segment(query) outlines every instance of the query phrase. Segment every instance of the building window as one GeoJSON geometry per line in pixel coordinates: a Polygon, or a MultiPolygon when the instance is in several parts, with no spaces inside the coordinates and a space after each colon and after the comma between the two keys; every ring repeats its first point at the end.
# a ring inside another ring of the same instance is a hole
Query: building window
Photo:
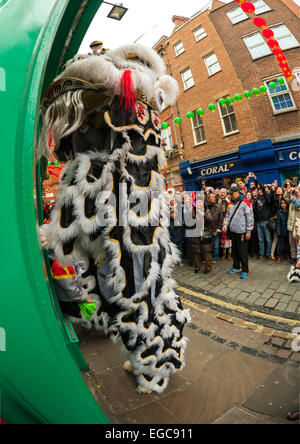
{"type": "Polygon", "coordinates": [[[258,15],[266,12],[271,10],[271,9],[264,1],[260,0],[256,0],[252,2],[255,7],[255,14],[258,15]]]}
{"type": "Polygon", "coordinates": [[[181,40],[179,41],[174,45],[174,49],[176,56],[178,56],[184,52],[185,51],[184,46],[182,41],[181,40]]]}
{"type": "Polygon", "coordinates": [[[222,120],[222,124],[225,136],[226,135],[228,135],[236,133],[239,131],[235,115],[234,109],[230,104],[226,104],[224,107],[218,104],[220,113],[222,120]]]}
{"type": "Polygon", "coordinates": [[[169,126],[167,129],[162,129],[161,134],[161,139],[162,145],[165,151],[168,151],[173,150],[173,145],[171,129],[169,126]]]}
{"type": "Polygon", "coordinates": [[[212,75],[222,70],[221,69],[221,68],[217,58],[214,52],[208,54],[204,59],[209,75],[212,75]]]}
{"type": "Polygon", "coordinates": [[[278,41],[281,49],[284,50],[295,47],[299,46],[299,44],[295,37],[291,33],[287,27],[283,24],[282,25],[274,26],[269,27],[273,30],[275,39],[278,41]]]}
{"type": "Polygon", "coordinates": [[[195,143],[195,145],[198,145],[206,142],[205,130],[204,127],[203,120],[194,110],[194,114],[195,116],[192,120],[192,125],[195,143]]]}
{"type": "Polygon", "coordinates": [[[227,13],[227,15],[233,24],[235,24],[245,20],[249,18],[248,17],[246,13],[239,7],[231,10],[227,13]]]}
{"type": "Polygon", "coordinates": [[[259,58],[267,55],[272,54],[272,52],[270,48],[267,44],[262,36],[259,32],[252,34],[249,36],[243,38],[244,41],[253,59],[259,58]]]}
{"type": "Polygon", "coordinates": [[[190,68],[187,68],[185,71],[181,72],[182,79],[184,86],[184,90],[188,90],[190,88],[194,86],[194,82],[192,72],[190,68]]]}
{"type": "Polygon", "coordinates": [[[162,146],[165,151],[169,151],[173,150],[173,145],[171,129],[169,126],[167,129],[162,129],[161,134],[161,142],[162,146]]]}
{"type": "Polygon", "coordinates": [[[278,83],[277,79],[273,79],[266,82],[265,83],[268,89],[268,93],[272,106],[274,113],[278,113],[291,110],[296,109],[295,103],[291,94],[287,83],[284,78],[284,85],[278,83]],[[276,84],[276,90],[270,88],[270,83],[273,82],[276,84]]]}
{"type": "Polygon", "coordinates": [[[204,28],[202,27],[204,26],[200,26],[193,31],[197,42],[201,40],[207,36],[207,35],[204,28]]]}

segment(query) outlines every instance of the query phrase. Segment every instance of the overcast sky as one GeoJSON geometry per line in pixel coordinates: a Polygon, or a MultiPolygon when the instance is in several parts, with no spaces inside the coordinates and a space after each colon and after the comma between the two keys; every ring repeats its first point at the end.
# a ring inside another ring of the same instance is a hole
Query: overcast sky
{"type": "MultiPolygon", "coordinates": [[[[176,15],[190,17],[207,5],[212,2],[209,0],[123,0],[123,5],[129,9],[121,21],[114,20],[106,17],[113,6],[106,4],[102,4],[85,37],[79,51],[81,53],[85,53],[89,51],[89,46],[92,41],[101,40],[106,48],[114,49],[122,44],[133,43],[138,39],[138,43],[149,46],[153,46],[159,39],[163,35],[170,35],[174,27],[171,16],[176,15]]],[[[224,4],[232,0],[225,0],[224,4]]],[[[115,3],[120,4],[117,0],[115,3]]]]}

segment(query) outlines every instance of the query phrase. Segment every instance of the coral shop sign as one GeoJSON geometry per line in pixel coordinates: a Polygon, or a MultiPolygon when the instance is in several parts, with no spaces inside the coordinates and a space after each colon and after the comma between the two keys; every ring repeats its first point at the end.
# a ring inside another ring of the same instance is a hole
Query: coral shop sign
{"type": "Polygon", "coordinates": [[[234,164],[227,164],[223,165],[212,167],[203,168],[201,171],[200,175],[203,177],[208,176],[222,174],[230,171],[234,166],[234,164]]]}

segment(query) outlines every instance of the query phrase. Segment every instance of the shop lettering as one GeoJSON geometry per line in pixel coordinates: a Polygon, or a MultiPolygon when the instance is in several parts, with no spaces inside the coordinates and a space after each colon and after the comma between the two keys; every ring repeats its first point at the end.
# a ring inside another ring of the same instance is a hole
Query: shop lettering
{"type": "Polygon", "coordinates": [[[228,164],[224,165],[222,165],[218,167],[211,167],[201,170],[201,176],[207,176],[214,175],[222,173],[229,172],[230,170],[228,164]]]}
{"type": "Polygon", "coordinates": [[[0,352],[5,352],[6,350],[6,333],[4,329],[0,327],[0,352]]]}
{"type": "Polygon", "coordinates": [[[298,152],[295,151],[295,152],[290,153],[289,157],[291,161],[298,161],[296,160],[300,159],[300,151],[298,152]]]}

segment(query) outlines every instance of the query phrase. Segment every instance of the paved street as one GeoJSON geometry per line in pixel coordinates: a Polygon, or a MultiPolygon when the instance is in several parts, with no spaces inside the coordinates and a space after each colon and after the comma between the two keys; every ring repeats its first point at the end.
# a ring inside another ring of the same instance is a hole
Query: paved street
{"type": "Polygon", "coordinates": [[[117,424],[296,424],[286,420],[287,413],[298,409],[299,399],[299,369],[300,353],[293,351],[293,328],[300,327],[299,314],[299,284],[288,286],[284,280],[289,266],[251,261],[251,273],[247,281],[241,282],[238,276],[230,277],[224,273],[229,263],[219,263],[214,266],[214,274],[206,276],[202,274],[194,275],[193,270],[186,265],[175,270],[178,286],[177,290],[182,297],[183,305],[191,310],[192,322],[184,331],[189,340],[186,356],[186,367],[181,373],[172,377],[169,386],[163,394],[139,395],[135,392],[135,379],[123,370],[124,357],[118,344],[114,344],[100,333],[78,329],[81,349],[90,365],[90,371],[82,374],[93,395],[112,423],[117,424]]]}
{"type": "Polygon", "coordinates": [[[205,294],[215,295],[217,298],[237,304],[248,306],[252,309],[260,310],[282,316],[296,318],[300,317],[300,283],[288,283],[286,277],[290,267],[289,262],[286,261],[280,264],[252,259],[249,264],[250,268],[250,272],[246,280],[240,280],[240,274],[230,276],[225,272],[232,266],[232,262],[227,260],[223,261],[219,261],[213,266],[213,270],[210,274],[204,275],[201,271],[198,275],[193,273],[193,268],[185,264],[183,268],[178,267],[175,271],[174,275],[179,285],[191,287],[201,291],[205,294]]]}

